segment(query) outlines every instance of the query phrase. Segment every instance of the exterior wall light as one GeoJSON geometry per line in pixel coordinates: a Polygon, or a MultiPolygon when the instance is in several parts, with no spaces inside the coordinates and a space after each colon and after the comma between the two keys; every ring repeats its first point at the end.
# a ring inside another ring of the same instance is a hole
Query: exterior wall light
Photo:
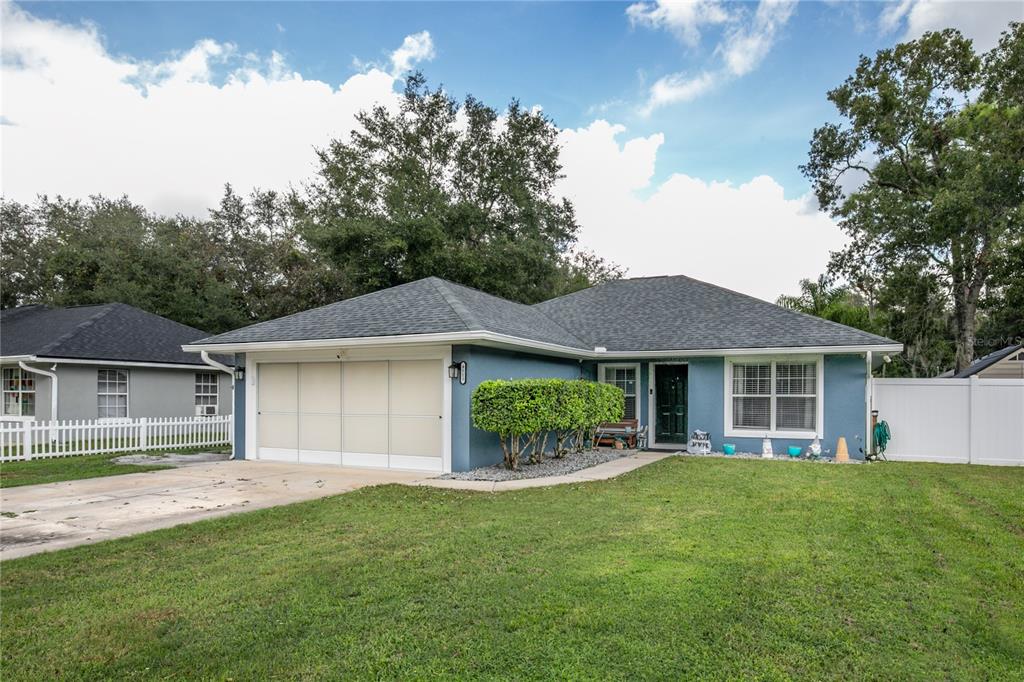
{"type": "Polygon", "coordinates": [[[448,375],[450,379],[458,379],[460,384],[465,385],[467,381],[467,364],[464,360],[460,362],[454,362],[448,366],[448,375]]]}
{"type": "Polygon", "coordinates": [[[244,381],[245,376],[245,372],[244,368],[236,368],[233,373],[234,379],[239,382],[244,381]]]}

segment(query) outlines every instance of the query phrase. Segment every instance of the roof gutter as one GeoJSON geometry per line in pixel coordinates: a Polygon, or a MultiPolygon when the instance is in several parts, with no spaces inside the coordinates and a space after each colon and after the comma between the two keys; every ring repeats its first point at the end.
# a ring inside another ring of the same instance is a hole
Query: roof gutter
{"type": "Polygon", "coordinates": [[[92,359],[49,357],[42,357],[31,355],[23,355],[19,356],[0,356],[0,362],[15,362],[19,361],[49,363],[64,365],[69,364],[103,366],[130,367],[145,367],[167,369],[201,369],[203,365],[196,363],[170,363],[120,360],[114,359],[92,359]]]}
{"type": "Polygon", "coordinates": [[[480,343],[524,349],[577,358],[589,359],[662,358],[737,355],[824,354],[847,354],[871,351],[897,353],[903,350],[902,343],[831,346],[695,349],[675,349],[651,351],[621,351],[587,350],[559,344],[535,341],[514,336],[484,331],[325,339],[308,339],[285,341],[197,344],[182,345],[185,352],[246,352],[325,349],[436,343],[480,343]]]}

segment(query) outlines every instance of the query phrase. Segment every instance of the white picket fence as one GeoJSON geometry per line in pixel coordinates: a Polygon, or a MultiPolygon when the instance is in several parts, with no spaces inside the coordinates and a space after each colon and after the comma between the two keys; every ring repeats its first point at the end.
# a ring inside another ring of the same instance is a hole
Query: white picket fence
{"type": "Polygon", "coordinates": [[[970,379],[875,379],[873,385],[874,407],[890,427],[892,438],[885,453],[888,458],[895,460],[1002,465],[1024,465],[1024,379],[980,379],[975,377],[970,379]]]}
{"type": "Polygon", "coordinates": [[[0,462],[71,456],[164,449],[196,448],[231,444],[233,440],[233,414],[207,417],[171,417],[126,419],[114,421],[86,420],[26,421],[0,422],[0,462]]]}

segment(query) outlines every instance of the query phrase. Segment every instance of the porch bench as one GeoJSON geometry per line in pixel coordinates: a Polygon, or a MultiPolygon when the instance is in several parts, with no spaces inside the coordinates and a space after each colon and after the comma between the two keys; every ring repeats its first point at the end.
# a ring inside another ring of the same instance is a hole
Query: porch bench
{"type": "Polygon", "coordinates": [[[627,419],[617,422],[604,423],[598,426],[595,436],[594,446],[605,446],[615,447],[617,443],[621,443],[626,447],[631,449],[637,446],[638,419],[627,419]]]}

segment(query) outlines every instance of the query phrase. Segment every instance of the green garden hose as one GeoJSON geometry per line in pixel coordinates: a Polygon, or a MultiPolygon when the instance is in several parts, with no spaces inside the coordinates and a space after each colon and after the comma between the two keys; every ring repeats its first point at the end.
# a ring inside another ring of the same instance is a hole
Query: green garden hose
{"type": "Polygon", "coordinates": [[[891,438],[891,434],[888,423],[883,420],[876,423],[873,432],[873,437],[877,455],[884,455],[888,442],[891,438]]]}

